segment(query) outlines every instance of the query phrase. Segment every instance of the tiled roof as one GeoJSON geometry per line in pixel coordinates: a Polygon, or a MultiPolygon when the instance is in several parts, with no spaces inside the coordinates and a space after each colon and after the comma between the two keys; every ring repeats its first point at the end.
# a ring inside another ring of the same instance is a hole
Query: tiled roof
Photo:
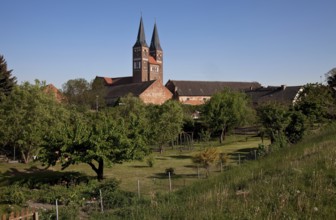
{"type": "Polygon", "coordinates": [[[296,101],[297,96],[302,88],[302,86],[280,86],[278,87],[271,86],[264,88],[264,87],[256,89],[250,91],[246,91],[246,94],[251,97],[254,104],[258,104],[270,102],[276,102],[286,104],[294,104],[292,103],[296,101]]]}
{"type": "Polygon", "coordinates": [[[133,77],[132,76],[126,77],[118,77],[114,78],[108,77],[104,77],[96,76],[97,79],[100,79],[104,81],[105,85],[110,86],[112,86],[119,85],[132,83],[133,79],[133,77]]]}
{"type": "Polygon", "coordinates": [[[149,60],[148,60],[150,64],[158,64],[154,57],[150,56],[149,55],[149,60]]]}
{"type": "Polygon", "coordinates": [[[176,94],[180,96],[211,96],[216,93],[221,91],[226,88],[228,88],[239,91],[243,91],[256,88],[260,88],[262,86],[257,82],[232,82],[210,81],[182,81],[170,80],[166,83],[166,87],[174,94],[176,94]]]}
{"type": "Polygon", "coordinates": [[[130,93],[134,95],[134,96],[138,96],[142,93],[151,85],[156,81],[145,81],[147,82],[133,83],[129,84],[119,85],[108,87],[108,90],[106,98],[108,99],[112,99],[125,96],[130,93]]]}

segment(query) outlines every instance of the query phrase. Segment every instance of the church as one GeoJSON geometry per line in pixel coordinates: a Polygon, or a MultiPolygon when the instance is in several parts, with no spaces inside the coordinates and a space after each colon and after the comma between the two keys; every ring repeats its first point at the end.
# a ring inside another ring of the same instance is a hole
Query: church
{"type": "Polygon", "coordinates": [[[168,100],[173,99],[178,101],[183,104],[192,105],[199,105],[203,104],[210,99],[212,95],[227,88],[232,90],[244,92],[251,97],[255,106],[259,103],[272,100],[284,102],[293,103],[301,87],[270,87],[264,88],[257,82],[200,81],[178,80],[169,80],[164,86],[163,81],[163,51],[160,43],[158,31],[156,23],[154,25],[151,41],[149,47],[146,41],[144,26],[143,21],[141,17],[136,41],[132,49],[132,76],[122,77],[113,77],[115,78],[97,76],[95,79],[100,85],[103,84],[106,89],[106,97],[105,95],[106,104],[110,106],[115,105],[118,99],[131,93],[135,96],[140,98],[144,103],[151,104],[162,104],[168,100]],[[275,97],[281,97],[276,100],[275,97]]]}
{"type": "Polygon", "coordinates": [[[142,17],[140,21],[138,33],[132,52],[133,66],[133,75],[126,77],[118,77],[114,78],[97,76],[95,80],[100,80],[105,85],[107,89],[105,98],[107,105],[113,105],[119,98],[127,95],[130,93],[138,97],[147,104],[162,104],[172,98],[173,94],[163,85],[163,51],[161,47],[156,22],[154,25],[150,46],[147,45],[142,17]]]}

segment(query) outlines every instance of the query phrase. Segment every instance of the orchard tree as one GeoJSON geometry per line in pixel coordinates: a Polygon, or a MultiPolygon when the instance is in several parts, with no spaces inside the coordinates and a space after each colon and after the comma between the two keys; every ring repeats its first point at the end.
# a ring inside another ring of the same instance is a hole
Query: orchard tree
{"type": "Polygon", "coordinates": [[[77,78],[79,79],[72,79],[63,84],[63,93],[67,100],[70,105],[73,105],[79,107],[83,107],[87,108],[90,107],[91,103],[89,93],[91,87],[90,83],[86,80],[82,78],[77,78]]]}
{"type": "Polygon", "coordinates": [[[1,54],[0,56],[0,102],[1,100],[1,96],[3,95],[8,96],[11,92],[16,84],[16,77],[13,77],[11,74],[12,70],[7,70],[7,64],[3,56],[1,54]]]}
{"type": "Polygon", "coordinates": [[[160,105],[156,105],[148,106],[149,111],[147,112],[149,113],[148,117],[150,121],[150,139],[152,144],[158,144],[161,154],[163,152],[165,145],[172,141],[181,133],[183,125],[183,111],[181,106],[179,102],[172,100],[170,100],[159,106],[160,105]]]}
{"type": "Polygon", "coordinates": [[[252,115],[252,110],[249,106],[249,101],[247,97],[244,93],[236,92],[227,89],[223,91],[212,96],[212,98],[205,104],[203,113],[205,120],[213,130],[213,132],[220,131],[220,136],[219,140],[221,144],[225,137],[227,132],[231,129],[236,126],[242,125],[250,119],[252,115]]]}
{"type": "Polygon", "coordinates": [[[34,85],[27,82],[19,86],[14,87],[14,88],[10,95],[6,97],[0,104],[0,143],[7,152],[12,149],[20,153],[24,162],[27,163],[37,154],[42,144],[45,133],[49,128],[53,127],[62,120],[62,118],[65,113],[64,108],[55,100],[55,96],[51,94],[47,94],[44,90],[45,84],[36,81],[34,85]]]}
{"type": "Polygon", "coordinates": [[[335,100],[333,99],[331,90],[327,86],[320,84],[308,84],[304,86],[303,90],[300,94],[298,100],[295,105],[295,110],[301,111],[307,118],[311,125],[314,123],[320,123],[322,122],[331,115],[336,114],[333,112],[336,108],[332,108],[335,106],[335,100]]]}
{"type": "Polygon", "coordinates": [[[49,165],[54,165],[59,161],[64,169],[73,164],[84,163],[88,164],[96,174],[99,181],[103,179],[104,175],[104,167],[107,165],[112,165],[117,163],[121,163],[125,161],[143,158],[148,152],[145,132],[146,128],[145,122],[141,116],[136,113],[138,106],[128,102],[129,100],[123,100],[125,108],[121,108],[117,107],[96,112],[87,112],[81,113],[74,109],[72,110],[70,115],[64,123],[54,128],[46,134],[44,147],[39,156],[41,161],[49,165]]]}
{"type": "Polygon", "coordinates": [[[211,148],[207,148],[201,152],[195,155],[194,155],[192,159],[194,163],[201,165],[206,171],[206,175],[208,178],[210,171],[211,164],[212,165],[214,164],[220,159],[220,155],[219,151],[215,148],[213,147],[209,147],[211,148]]]}

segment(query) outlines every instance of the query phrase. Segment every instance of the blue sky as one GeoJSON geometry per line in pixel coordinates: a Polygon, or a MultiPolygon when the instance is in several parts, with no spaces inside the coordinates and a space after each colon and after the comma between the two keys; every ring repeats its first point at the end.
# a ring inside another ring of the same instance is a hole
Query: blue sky
{"type": "Polygon", "coordinates": [[[118,77],[132,75],[132,48],[136,39],[141,13],[143,18],[147,42],[149,43],[156,19],[160,39],[164,54],[164,83],[170,79],[179,80],[240,81],[257,81],[264,85],[300,85],[317,82],[324,80],[324,74],[336,66],[336,0],[183,0],[156,1],[148,0],[139,1],[121,0],[0,0],[1,13],[0,54],[4,55],[8,65],[20,82],[25,81],[44,80],[55,85],[59,88],[69,79],[84,78],[89,81],[98,76],[118,77]]]}

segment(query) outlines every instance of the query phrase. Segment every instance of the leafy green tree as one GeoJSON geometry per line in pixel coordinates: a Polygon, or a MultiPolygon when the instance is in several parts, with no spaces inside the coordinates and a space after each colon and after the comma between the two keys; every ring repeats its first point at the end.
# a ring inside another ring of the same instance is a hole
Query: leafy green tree
{"type": "Polygon", "coordinates": [[[331,69],[327,74],[326,72],[326,76],[327,82],[329,86],[332,90],[335,95],[336,95],[336,68],[331,69]]]}
{"type": "Polygon", "coordinates": [[[211,165],[215,164],[219,159],[220,155],[217,149],[213,147],[209,147],[211,148],[207,148],[201,152],[195,155],[194,155],[192,159],[194,163],[199,164],[204,168],[206,169],[206,176],[209,176],[209,173],[211,165]]]}
{"type": "Polygon", "coordinates": [[[331,90],[327,86],[320,84],[308,84],[304,86],[303,90],[300,94],[298,100],[295,105],[295,110],[301,111],[307,118],[311,125],[314,123],[320,123],[333,114],[333,108],[332,108],[335,104],[335,100],[333,99],[331,90]]]}
{"type": "Polygon", "coordinates": [[[64,169],[73,164],[82,163],[88,164],[97,175],[99,181],[104,178],[104,166],[123,162],[129,160],[140,159],[148,153],[145,131],[146,125],[140,116],[135,112],[137,108],[133,109],[132,106],[135,107],[134,103],[124,102],[124,106],[103,110],[96,113],[90,111],[81,113],[76,110],[72,110],[70,115],[64,123],[54,128],[46,134],[44,147],[39,156],[41,161],[49,165],[55,165],[59,160],[64,169]]]}
{"type": "Polygon", "coordinates": [[[7,64],[3,56],[1,54],[0,57],[0,102],[1,100],[1,96],[4,95],[8,96],[13,89],[13,88],[16,84],[16,77],[13,77],[11,74],[12,70],[7,70],[7,64]]]}
{"type": "Polygon", "coordinates": [[[159,145],[160,151],[162,153],[165,145],[172,141],[181,133],[183,124],[183,113],[181,105],[177,101],[170,100],[159,106],[155,106],[153,105],[148,107],[149,111],[149,115],[148,116],[150,120],[150,137],[151,143],[159,145]]]}
{"type": "Polygon", "coordinates": [[[89,92],[91,88],[91,87],[90,83],[86,80],[82,78],[77,78],[79,79],[73,79],[69,80],[62,86],[63,88],[63,93],[65,96],[69,104],[75,106],[88,108],[91,107],[92,101],[90,98],[89,92]]]}
{"type": "Polygon", "coordinates": [[[296,143],[302,139],[306,130],[306,125],[305,121],[306,116],[304,115],[299,111],[292,111],[289,116],[289,123],[285,129],[285,134],[287,138],[290,143],[296,143]]]}
{"type": "Polygon", "coordinates": [[[2,147],[8,151],[8,149],[14,149],[21,154],[21,157],[25,163],[28,163],[38,152],[43,142],[43,138],[45,133],[49,128],[54,126],[61,120],[64,113],[62,106],[56,101],[54,96],[43,91],[45,84],[36,81],[35,85],[30,84],[27,82],[22,85],[14,87],[13,92],[0,103],[0,143],[2,147]]]}
{"type": "Polygon", "coordinates": [[[267,103],[267,104],[260,106],[257,110],[257,114],[261,123],[263,127],[263,131],[270,137],[271,143],[272,144],[279,140],[283,140],[283,139],[285,135],[285,128],[287,127],[288,123],[288,116],[287,109],[283,106],[279,104],[271,103],[267,103]]]}
{"type": "Polygon", "coordinates": [[[241,125],[247,122],[251,117],[253,111],[249,106],[249,101],[246,95],[243,93],[227,90],[223,90],[225,91],[213,95],[211,99],[205,104],[203,113],[206,121],[213,130],[214,131],[220,131],[220,136],[219,140],[221,144],[225,137],[227,132],[234,127],[241,125]]]}

